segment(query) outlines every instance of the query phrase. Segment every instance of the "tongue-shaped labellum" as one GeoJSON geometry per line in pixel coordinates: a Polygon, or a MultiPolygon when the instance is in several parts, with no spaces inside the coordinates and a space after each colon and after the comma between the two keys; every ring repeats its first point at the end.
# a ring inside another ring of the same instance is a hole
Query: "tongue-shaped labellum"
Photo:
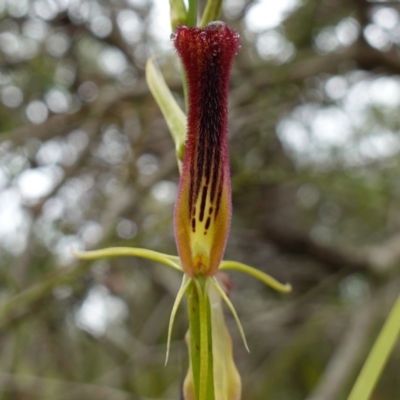
{"type": "Polygon", "coordinates": [[[230,225],[231,213],[231,192],[228,148],[227,117],[228,107],[227,100],[229,79],[232,62],[239,45],[239,35],[222,22],[213,22],[203,29],[180,26],[174,38],[176,48],[186,71],[189,95],[189,104],[187,138],[178,198],[175,210],[175,235],[183,269],[189,276],[202,275],[211,276],[216,273],[223,255],[230,225]]]}

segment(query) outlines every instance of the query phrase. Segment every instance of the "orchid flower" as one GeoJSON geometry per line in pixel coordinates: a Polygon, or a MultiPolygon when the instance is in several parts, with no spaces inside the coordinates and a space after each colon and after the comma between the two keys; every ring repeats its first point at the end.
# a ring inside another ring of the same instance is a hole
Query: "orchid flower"
{"type": "Polygon", "coordinates": [[[237,314],[219,277],[219,271],[235,270],[247,273],[280,292],[290,292],[290,284],[283,285],[265,273],[242,263],[222,260],[229,231],[231,218],[231,196],[227,122],[228,112],[228,91],[231,66],[239,47],[239,34],[222,22],[213,22],[202,28],[180,25],[173,37],[174,44],[186,72],[188,91],[188,103],[187,134],[181,132],[185,115],[177,105],[151,59],[147,66],[147,77],[150,88],[160,106],[175,140],[178,160],[183,159],[181,177],[174,215],[175,235],[179,256],[169,255],[145,249],[117,247],[75,254],[82,259],[93,259],[118,256],[133,256],[146,258],[163,263],[182,273],[183,280],[172,309],[168,330],[166,363],[168,359],[173,324],[179,305],[186,293],[188,299],[189,327],[188,343],[191,363],[184,390],[186,400],[238,400],[240,396],[240,379],[233,361],[230,337],[225,325],[221,308],[221,301],[225,301],[236,321],[245,346],[248,349],[243,329],[237,314]]]}

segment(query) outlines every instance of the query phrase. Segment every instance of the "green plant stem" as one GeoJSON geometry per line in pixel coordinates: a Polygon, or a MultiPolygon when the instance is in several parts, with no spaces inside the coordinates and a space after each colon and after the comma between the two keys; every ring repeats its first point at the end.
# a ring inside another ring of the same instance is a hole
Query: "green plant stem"
{"type": "Polygon", "coordinates": [[[188,303],[189,328],[190,336],[190,350],[192,371],[193,377],[194,389],[197,399],[199,392],[199,382],[200,360],[200,344],[199,301],[199,297],[196,285],[193,282],[188,289],[187,299],[188,303]]]}
{"type": "Polygon", "coordinates": [[[209,322],[207,318],[207,305],[208,295],[207,291],[206,284],[201,285],[197,280],[195,281],[199,295],[199,307],[200,329],[200,360],[199,383],[199,391],[198,400],[207,400],[206,393],[207,395],[208,377],[209,356],[208,341],[208,328],[209,322]]]}
{"type": "Polygon", "coordinates": [[[188,290],[188,305],[189,321],[190,343],[191,364],[196,398],[198,400],[215,400],[214,389],[213,366],[212,340],[211,331],[211,317],[210,304],[208,294],[207,282],[205,278],[193,278],[193,283],[188,290]]]}
{"type": "Polygon", "coordinates": [[[190,26],[196,26],[197,24],[197,0],[189,0],[189,4],[187,18],[187,25],[190,26]]]}
{"type": "Polygon", "coordinates": [[[369,399],[375,387],[378,380],[400,334],[400,295],[396,301],[378,337],[374,344],[350,394],[347,400],[365,400],[369,399]]]}

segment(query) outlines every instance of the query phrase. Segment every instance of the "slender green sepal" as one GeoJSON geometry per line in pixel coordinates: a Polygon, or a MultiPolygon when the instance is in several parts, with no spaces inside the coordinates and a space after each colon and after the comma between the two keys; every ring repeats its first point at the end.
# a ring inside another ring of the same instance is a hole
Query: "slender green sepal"
{"type": "Polygon", "coordinates": [[[193,27],[197,25],[197,0],[189,0],[189,5],[187,19],[187,26],[193,26],[193,27]]]}
{"type": "Polygon", "coordinates": [[[220,17],[222,6],[222,0],[208,0],[207,4],[204,11],[200,24],[200,27],[204,27],[209,23],[213,21],[216,21],[220,19],[220,17]]]}
{"type": "Polygon", "coordinates": [[[92,260],[104,258],[127,256],[133,256],[148,259],[162,263],[182,272],[182,268],[178,263],[180,258],[168,255],[150,250],[140,248],[118,247],[113,248],[109,248],[91,251],[83,252],[73,251],[73,253],[77,258],[85,260],[92,260]]]}
{"type": "Polygon", "coordinates": [[[150,58],[147,62],[146,67],[146,79],[151,92],[162,112],[174,141],[176,150],[177,159],[181,161],[183,160],[184,149],[186,134],[186,117],[184,113],[177,103],[166,83],[161,73],[155,65],[153,59],[150,58]]]}
{"type": "Polygon", "coordinates": [[[400,336],[400,296],[399,296],[392,309],[377,339],[374,344],[350,394],[347,400],[368,400],[370,397],[381,374],[386,363],[396,343],[400,336]]]}
{"type": "Polygon", "coordinates": [[[183,277],[182,283],[177,295],[172,309],[170,318],[169,323],[168,332],[167,347],[165,365],[167,364],[170,350],[170,346],[172,330],[174,322],[178,308],[187,289],[191,283],[192,279],[187,277],[185,274],[183,277]]]}
{"type": "Polygon", "coordinates": [[[175,31],[176,27],[179,25],[186,23],[187,19],[187,12],[186,7],[183,0],[170,0],[170,9],[171,25],[172,31],[175,31]]]}
{"type": "Polygon", "coordinates": [[[244,331],[239,318],[235,309],[233,305],[228,297],[220,286],[218,282],[215,277],[210,280],[212,284],[217,291],[228,306],[232,313],[234,317],[238,327],[241,336],[247,351],[250,352],[245,335],[244,331]]]}
{"type": "Polygon", "coordinates": [[[243,264],[239,262],[231,261],[222,261],[219,270],[235,270],[243,272],[248,274],[256,278],[277,291],[284,293],[292,292],[292,287],[289,283],[283,284],[279,282],[273,278],[269,275],[250,266],[243,264]]]}

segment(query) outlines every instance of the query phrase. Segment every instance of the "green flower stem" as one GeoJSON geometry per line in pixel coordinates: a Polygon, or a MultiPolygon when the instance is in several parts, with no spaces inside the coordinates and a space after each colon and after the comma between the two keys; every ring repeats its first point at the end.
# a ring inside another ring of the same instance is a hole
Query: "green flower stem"
{"type": "Polygon", "coordinates": [[[208,317],[208,292],[207,281],[202,281],[201,285],[198,280],[195,280],[195,284],[196,284],[199,295],[199,306],[200,328],[200,362],[199,385],[199,391],[198,400],[207,400],[207,394],[209,371],[209,342],[208,333],[209,329],[210,321],[208,317]]]}
{"type": "Polygon", "coordinates": [[[197,0],[189,0],[189,5],[187,17],[187,26],[196,26],[197,24],[197,0]]]}
{"type": "Polygon", "coordinates": [[[396,343],[400,336],[400,296],[399,296],[392,309],[363,367],[351,392],[347,400],[368,400],[370,397],[381,374],[386,363],[396,343]]]}
{"type": "Polygon", "coordinates": [[[144,258],[159,262],[169,266],[181,272],[183,271],[181,267],[178,263],[179,262],[179,258],[175,256],[172,256],[146,249],[139,248],[121,247],[116,247],[112,248],[108,248],[99,250],[84,252],[72,252],[76,257],[80,259],[91,260],[103,258],[117,257],[124,256],[132,256],[144,258]]]}
{"type": "Polygon", "coordinates": [[[209,23],[213,21],[219,20],[221,12],[222,6],[222,0],[208,0],[207,4],[204,11],[200,24],[200,27],[204,27],[209,23]]]}
{"type": "Polygon", "coordinates": [[[192,371],[196,397],[196,400],[215,400],[214,390],[213,367],[213,361],[211,327],[211,318],[210,303],[208,293],[208,283],[206,278],[198,277],[200,278],[193,278],[193,283],[188,291],[188,304],[190,340],[190,347],[192,371]]]}
{"type": "Polygon", "coordinates": [[[188,289],[188,293],[187,297],[188,303],[189,328],[190,338],[190,347],[191,363],[195,393],[197,400],[199,397],[199,387],[200,365],[200,316],[199,317],[200,300],[197,288],[194,282],[188,289]]]}
{"type": "Polygon", "coordinates": [[[279,292],[286,293],[291,292],[292,287],[289,283],[285,284],[282,284],[273,278],[269,275],[263,272],[245,264],[239,262],[233,261],[222,261],[219,270],[236,270],[241,272],[246,273],[261,281],[272,288],[279,292]]]}

